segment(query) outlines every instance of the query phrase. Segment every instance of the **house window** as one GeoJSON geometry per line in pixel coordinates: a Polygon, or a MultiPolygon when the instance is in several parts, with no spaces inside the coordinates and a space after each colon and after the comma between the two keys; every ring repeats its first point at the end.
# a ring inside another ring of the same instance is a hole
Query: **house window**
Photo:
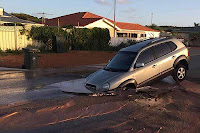
{"type": "Polygon", "coordinates": [[[130,37],[133,38],[137,38],[138,36],[138,35],[134,33],[133,35],[132,33],[130,37]]]}
{"type": "Polygon", "coordinates": [[[127,33],[117,33],[118,37],[127,37],[127,33]]]}
{"type": "Polygon", "coordinates": [[[118,37],[123,37],[123,33],[117,33],[118,37]]]}
{"type": "Polygon", "coordinates": [[[124,32],[123,37],[127,37],[127,33],[125,33],[124,32]]]}
{"type": "Polygon", "coordinates": [[[142,39],[144,37],[146,37],[146,34],[141,34],[142,39]]]}

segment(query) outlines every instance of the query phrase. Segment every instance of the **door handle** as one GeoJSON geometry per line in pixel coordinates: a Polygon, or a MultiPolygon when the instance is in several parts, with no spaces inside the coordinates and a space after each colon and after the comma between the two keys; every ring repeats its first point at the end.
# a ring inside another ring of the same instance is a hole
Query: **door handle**
{"type": "Polygon", "coordinates": [[[172,59],[176,58],[176,55],[175,55],[171,57],[173,58],[172,59]]]}
{"type": "Polygon", "coordinates": [[[156,64],[152,66],[152,68],[156,68],[157,64],[156,64]]]}

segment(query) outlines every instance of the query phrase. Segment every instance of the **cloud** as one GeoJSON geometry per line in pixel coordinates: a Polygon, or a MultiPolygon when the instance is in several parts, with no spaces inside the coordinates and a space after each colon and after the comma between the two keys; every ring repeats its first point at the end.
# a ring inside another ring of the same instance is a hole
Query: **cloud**
{"type": "MultiPolygon", "coordinates": [[[[95,0],[96,3],[103,5],[111,5],[112,3],[112,1],[110,0],[95,0]]],[[[131,2],[128,0],[117,0],[118,3],[123,4],[129,4],[131,2]]]]}
{"type": "Polygon", "coordinates": [[[131,13],[136,12],[136,9],[135,9],[131,7],[128,8],[120,11],[126,13],[131,13]]]}
{"type": "Polygon", "coordinates": [[[103,5],[109,5],[111,4],[107,1],[109,0],[95,0],[96,3],[103,5]]]}
{"type": "Polygon", "coordinates": [[[119,3],[124,4],[129,4],[131,2],[128,0],[117,0],[119,3]]]}

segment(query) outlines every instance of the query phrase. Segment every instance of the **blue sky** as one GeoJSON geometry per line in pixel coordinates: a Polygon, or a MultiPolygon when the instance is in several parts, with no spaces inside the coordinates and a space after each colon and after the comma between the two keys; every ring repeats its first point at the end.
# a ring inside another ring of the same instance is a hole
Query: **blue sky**
{"type": "MultiPolygon", "coordinates": [[[[199,6],[200,4],[200,0],[118,0],[117,5],[117,21],[125,22],[138,23],[144,25],[149,25],[152,11],[154,14],[154,23],[158,25],[162,25],[185,26],[193,26],[193,23],[196,22],[200,23],[200,10],[199,6]]],[[[0,7],[2,7],[8,12],[16,12],[20,13],[20,12],[29,14],[34,16],[38,16],[37,13],[40,12],[44,12],[54,14],[47,17],[50,18],[68,14],[77,12],[88,11],[108,18],[113,19],[113,6],[114,0],[0,0],[0,7]]]]}

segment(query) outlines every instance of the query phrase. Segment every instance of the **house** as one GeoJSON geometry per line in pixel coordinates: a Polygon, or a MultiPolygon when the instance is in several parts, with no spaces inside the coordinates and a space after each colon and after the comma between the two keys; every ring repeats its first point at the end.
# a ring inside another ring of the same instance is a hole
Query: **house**
{"type": "Polygon", "coordinates": [[[0,50],[1,50],[5,51],[9,49],[10,50],[18,50],[28,46],[29,45],[39,45],[40,43],[35,41],[31,39],[28,39],[26,34],[21,34],[21,32],[25,27],[27,31],[31,29],[31,26],[45,26],[42,24],[40,24],[33,22],[21,19],[18,18],[6,12],[5,12],[3,8],[0,8],[0,50]],[[24,26],[20,26],[21,24],[24,26]],[[20,25],[18,25],[19,23],[20,25]]]}
{"type": "Polygon", "coordinates": [[[191,32],[192,33],[200,33],[200,26],[197,26],[193,27],[189,27],[177,28],[179,29],[176,28],[172,31],[175,33],[176,33],[177,38],[187,40],[185,41],[189,40],[191,32]]]}
{"type": "Polygon", "coordinates": [[[18,18],[4,11],[4,9],[0,7],[0,25],[4,25],[14,23],[18,23],[22,24],[26,26],[34,26],[32,25],[37,26],[42,26],[44,25],[33,22],[21,19],[18,18]]]}
{"type": "MultiPolygon", "coordinates": [[[[45,25],[48,26],[67,26],[72,25],[76,27],[77,28],[92,28],[96,27],[101,28],[105,28],[109,29],[111,38],[115,37],[114,36],[114,21],[111,20],[101,16],[88,12],[79,12],[77,13],[71,14],[46,20],[45,25]]],[[[117,38],[127,39],[138,40],[142,40],[151,38],[155,38],[160,36],[160,32],[138,24],[121,22],[116,22],[116,26],[115,35],[117,38]]]]}

